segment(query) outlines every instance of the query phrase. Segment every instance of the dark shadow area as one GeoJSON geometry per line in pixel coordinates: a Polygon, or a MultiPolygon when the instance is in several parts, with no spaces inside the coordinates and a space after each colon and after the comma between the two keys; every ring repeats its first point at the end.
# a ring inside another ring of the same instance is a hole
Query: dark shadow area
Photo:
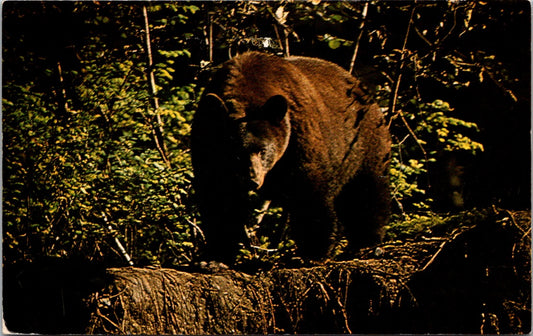
{"type": "Polygon", "coordinates": [[[20,265],[13,265],[3,268],[3,308],[5,324],[9,331],[19,333],[57,334],[84,334],[91,313],[87,308],[85,301],[90,294],[103,288],[105,281],[105,271],[103,267],[85,262],[71,261],[56,259],[47,259],[32,264],[20,265]]]}

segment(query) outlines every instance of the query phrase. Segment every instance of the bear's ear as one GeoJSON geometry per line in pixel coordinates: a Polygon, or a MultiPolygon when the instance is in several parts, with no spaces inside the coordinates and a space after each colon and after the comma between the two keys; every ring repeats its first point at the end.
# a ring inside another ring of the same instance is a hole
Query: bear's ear
{"type": "Polygon", "coordinates": [[[281,95],[276,95],[269,98],[266,102],[261,109],[261,114],[263,118],[277,125],[281,123],[285,116],[287,112],[288,105],[285,97],[281,95]]]}
{"type": "Polygon", "coordinates": [[[228,110],[223,100],[217,95],[213,93],[208,93],[204,98],[204,99],[203,103],[215,110],[223,111],[227,113],[228,113],[228,110]]]}

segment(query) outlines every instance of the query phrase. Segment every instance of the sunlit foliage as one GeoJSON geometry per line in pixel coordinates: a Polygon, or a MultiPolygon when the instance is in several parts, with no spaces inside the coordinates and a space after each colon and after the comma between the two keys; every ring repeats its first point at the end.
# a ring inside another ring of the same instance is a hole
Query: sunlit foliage
{"type": "MultiPolygon", "coordinates": [[[[396,217],[409,221],[416,216],[431,218],[432,198],[429,172],[443,152],[464,153],[473,157],[484,150],[477,125],[454,97],[472,86],[491,81],[512,104],[519,101],[520,72],[507,55],[505,46],[491,44],[491,34],[529,18],[529,6],[495,6],[482,2],[334,2],[310,1],[174,2],[164,3],[110,2],[6,2],[3,7],[3,226],[4,262],[32,261],[42,257],[70,257],[123,265],[126,258],[115,241],[116,237],[136,264],[189,265],[203,244],[201,226],[195,207],[189,147],[189,133],[196,104],[212,68],[240,50],[241,41],[252,38],[269,38],[272,53],[313,56],[332,60],[364,80],[387,116],[394,142],[391,161],[391,178],[396,217]],[[143,6],[147,6],[153,67],[149,69],[143,6]],[[151,89],[148,74],[154,72],[156,96],[151,89]]],[[[285,233],[277,208],[270,217],[279,239],[258,235],[255,249],[243,248],[242,260],[260,258],[281,259],[295,248],[285,233]]]]}

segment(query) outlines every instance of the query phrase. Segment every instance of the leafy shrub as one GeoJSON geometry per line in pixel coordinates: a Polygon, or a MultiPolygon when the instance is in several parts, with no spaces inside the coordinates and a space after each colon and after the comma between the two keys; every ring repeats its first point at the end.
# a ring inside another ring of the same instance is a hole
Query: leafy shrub
{"type": "MultiPolygon", "coordinates": [[[[193,197],[189,141],[190,126],[196,104],[204,85],[206,64],[217,64],[227,59],[242,39],[271,39],[284,53],[320,57],[334,61],[369,83],[390,124],[393,141],[391,168],[392,193],[397,207],[393,224],[409,232],[441,220],[432,213],[430,170],[443,152],[476,155],[484,150],[476,125],[458,106],[456,96],[474,85],[490,82],[513,103],[521,98],[509,88],[522,85],[517,74],[525,73],[506,46],[491,44],[493,34],[506,34],[506,28],[517,19],[529,21],[529,10],[523,6],[507,6],[476,2],[330,2],[316,0],[304,2],[188,2],[150,3],[147,7],[150,27],[144,27],[143,3],[58,2],[28,3],[9,2],[4,6],[3,83],[3,217],[5,262],[32,261],[44,256],[79,257],[111,263],[126,263],[115,238],[119,240],[137,264],[183,265],[189,263],[203,243],[193,197]],[[147,66],[146,33],[151,33],[153,67],[147,66]],[[156,94],[151,90],[148,72],[154,73],[156,94]]],[[[251,228],[255,249],[244,245],[241,260],[281,260],[290,256],[295,247],[286,234],[279,209],[272,209],[263,228],[251,228]]]]}
{"type": "MultiPolygon", "coordinates": [[[[147,83],[146,57],[141,44],[141,35],[133,37],[122,38],[123,42],[139,39],[136,45],[127,46],[122,50],[109,48],[110,42],[104,34],[92,37],[81,46],[84,57],[78,70],[59,72],[49,71],[49,80],[64,85],[63,78],[74,78],[75,86],[68,91],[74,98],[65,96],[64,107],[47,99],[47,93],[32,83],[20,86],[9,82],[4,86],[3,108],[5,169],[4,200],[5,257],[14,262],[18,260],[32,260],[39,257],[80,257],[121,264],[126,262],[114,238],[118,238],[136,263],[174,265],[190,262],[201,237],[191,196],[192,169],[187,145],[196,91],[194,83],[165,89],[161,86],[160,109],[154,111],[147,83]],[[155,115],[159,113],[167,129],[165,140],[169,145],[169,168],[154,144],[155,115]]],[[[161,52],[161,62],[156,64],[159,84],[169,86],[172,59],[189,56],[186,49],[161,52]]],[[[101,25],[112,25],[107,16],[92,17],[96,12],[87,10],[85,20],[99,29],[101,25]]],[[[115,14],[132,10],[129,6],[112,7],[115,14]]],[[[120,24],[120,30],[132,32],[134,27],[120,24]]]]}

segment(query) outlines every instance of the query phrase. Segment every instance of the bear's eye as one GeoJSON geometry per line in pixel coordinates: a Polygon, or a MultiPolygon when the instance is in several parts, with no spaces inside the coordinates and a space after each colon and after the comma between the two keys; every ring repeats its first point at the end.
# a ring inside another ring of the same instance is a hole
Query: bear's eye
{"type": "Polygon", "coordinates": [[[266,149],[261,149],[260,151],[259,149],[259,154],[262,159],[264,159],[266,157],[267,151],[266,149]]]}

